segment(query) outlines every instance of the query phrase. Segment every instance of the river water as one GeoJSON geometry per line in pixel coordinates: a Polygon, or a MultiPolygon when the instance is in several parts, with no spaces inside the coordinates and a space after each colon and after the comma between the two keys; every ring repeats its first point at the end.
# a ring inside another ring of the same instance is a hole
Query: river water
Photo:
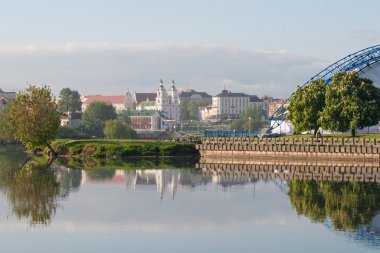
{"type": "Polygon", "coordinates": [[[377,183],[344,182],[284,181],[276,179],[259,179],[252,177],[229,178],[211,174],[196,168],[193,160],[123,160],[58,161],[48,169],[40,168],[37,163],[25,162],[26,156],[17,150],[3,149],[0,153],[0,228],[1,252],[203,252],[372,252],[380,250],[380,189],[377,183]]]}

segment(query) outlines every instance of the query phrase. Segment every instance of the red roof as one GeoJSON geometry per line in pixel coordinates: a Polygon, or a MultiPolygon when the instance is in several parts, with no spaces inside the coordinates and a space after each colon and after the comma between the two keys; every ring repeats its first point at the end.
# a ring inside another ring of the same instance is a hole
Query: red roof
{"type": "Polygon", "coordinates": [[[99,101],[112,104],[124,104],[125,100],[125,96],[124,95],[120,96],[107,96],[96,95],[92,96],[85,96],[85,100],[86,99],[84,103],[87,104],[89,104],[95,101],[99,101]]]}

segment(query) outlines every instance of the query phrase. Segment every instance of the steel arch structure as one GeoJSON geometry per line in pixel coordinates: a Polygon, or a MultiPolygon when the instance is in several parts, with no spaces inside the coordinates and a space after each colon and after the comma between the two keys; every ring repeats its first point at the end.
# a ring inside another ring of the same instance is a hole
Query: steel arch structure
{"type": "MultiPolygon", "coordinates": [[[[301,87],[305,86],[305,85],[314,80],[324,79],[327,85],[330,84],[334,75],[340,72],[346,72],[355,71],[360,72],[378,62],[380,62],[380,44],[375,46],[369,47],[349,55],[332,64],[315,75],[305,82],[301,87]]],[[[269,127],[266,133],[271,133],[274,129],[278,127],[285,121],[286,117],[286,110],[284,106],[291,99],[289,98],[271,115],[270,120],[274,120],[274,124],[269,127]]]]}

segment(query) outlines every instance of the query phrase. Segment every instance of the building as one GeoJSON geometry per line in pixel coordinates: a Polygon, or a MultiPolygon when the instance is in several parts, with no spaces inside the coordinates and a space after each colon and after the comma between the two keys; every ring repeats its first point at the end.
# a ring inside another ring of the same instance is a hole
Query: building
{"type": "Polygon", "coordinates": [[[162,122],[160,113],[158,111],[148,110],[144,111],[130,110],[129,114],[131,121],[131,125],[132,129],[136,131],[139,135],[140,134],[148,132],[163,131],[162,128],[162,122]]]}
{"type": "MultiPolygon", "coordinates": [[[[125,104],[125,109],[137,109],[137,108],[141,103],[146,102],[150,102],[150,106],[153,103],[155,103],[156,97],[156,93],[139,93],[135,92],[132,94],[129,92],[126,93],[125,104]]],[[[152,109],[148,109],[146,110],[150,110],[152,109]]]]}
{"type": "Polygon", "coordinates": [[[155,101],[156,103],[156,110],[164,113],[166,117],[166,118],[176,120],[174,121],[179,122],[180,118],[180,102],[177,89],[176,90],[175,84],[173,79],[172,84],[168,92],[167,89],[166,91],[161,78],[159,89],[158,89],[155,101]]]}
{"type": "Polygon", "coordinates": [[[224,90],[219,94],[212,97],[212,106],[202,107],[200,113],[201,119],[204,121],[212,120],[217,121],[222,120],[226,120],[239,118],[243,110],[249,105],[250,101],[250,96],[244,93],[235,93],[225,90],[224,90]]]}
{"type": "Polygon", "coordinates": [[[15,92],[4,92],[1,88],[0,91],[0,110],[5,108],[9,102],[9,100],[10,100],[16,97],[17,93],[15,92]]]}
{"type": "Polygon", "coordinates": [[[126,109],[125,103],[126,99],[126,97],[125,95],[117,96],[109,96],[95,95],[92,95],[88,96],[84,96],[81,98],[82,104],[82,111],[85,111],[90,103],[97,101],[111,104],[115,107],[115,109],[118,111],[126,109]]]}
{"type": "Polygon", "coordinates": [[[74,113],[69,112],[68,113],[64,113],[61,117],[61,121],[60,125],[63,127],[75,128],[79,128],[83,123],[82,118],[82,113],[80,112],[72,112],[74,113]]]}
{"type": "Polygon", "coordinates": [[[1,88],[0,91],[0,98],[3,98],[7,100],[15,98],[17,94],[16,92],[4,92],[1,88]]]}
{"type": "Polygon", "coordinates": [[[198,92],[192,89],[188,91],[182,91],[179,96],[180,101],[181,103],[186,101],[197,100],[210,100],[211,102],[212,97],[213,96],[211,96],[205,92],[198,92]]]}
{"type": "Polygon", "coordinates": [[[264,115],[268,115],[268,101],[266,100],[264,100],[255,95],[251,95],[250,98],[249,104],[253,106],[255,106],[261,109],[264,113],[264,115]]]}
{"type": "Polygon", "coordinates": [[[287,99],[281,99],[269,98],[271,97],[267,98],[268,104],[268,116],[271,117],[272,115],[276,113],[278,115],[283,113],[285,111],[275,113],[284,103],[286,108],[287,104],[289,103],[285,100],[287,99]]]}

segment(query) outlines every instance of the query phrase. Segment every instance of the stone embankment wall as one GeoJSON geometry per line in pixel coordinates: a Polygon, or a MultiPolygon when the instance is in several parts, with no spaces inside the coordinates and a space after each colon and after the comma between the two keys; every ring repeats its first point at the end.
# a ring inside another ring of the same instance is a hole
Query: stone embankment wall
{"type": "Polygon", "coordinates": [[[218,163],[214,161],[201,160],[197,167],[202,169],[205,174],[216,177],[221,181],[244,181],[252,178],[265,180],[276,179],[288,181],[297,180],[332,181],[345,182],[375,182],[380,183],[380,166],[372,164],[357,164],[341,163],[336,165],[328,164],[322,164],[296,161],[298,162],[288,162],[284,161],[280,163],[276,162],[262,164],[264,163],[257,161],[250,163],[234,162],[236,163],[218,163]]]}
{"type": "Polygon", "coordinates": [[[284,159],[284,157],[291,159],[308,159],[312,157],[314,159],[324,159],[328,158],[340,160],[350,159],[361,160],[375,159],[376,160],[380,159],[380,139],[372,138],[232,138],[212,137],[210,138],[202,138],[202,144],[199,144],[195,147],[199,150],[202,157],[211,157],[224,159],[230,157],[242,159],[248,159],[265,156],[274,159],[284,159]]]}

